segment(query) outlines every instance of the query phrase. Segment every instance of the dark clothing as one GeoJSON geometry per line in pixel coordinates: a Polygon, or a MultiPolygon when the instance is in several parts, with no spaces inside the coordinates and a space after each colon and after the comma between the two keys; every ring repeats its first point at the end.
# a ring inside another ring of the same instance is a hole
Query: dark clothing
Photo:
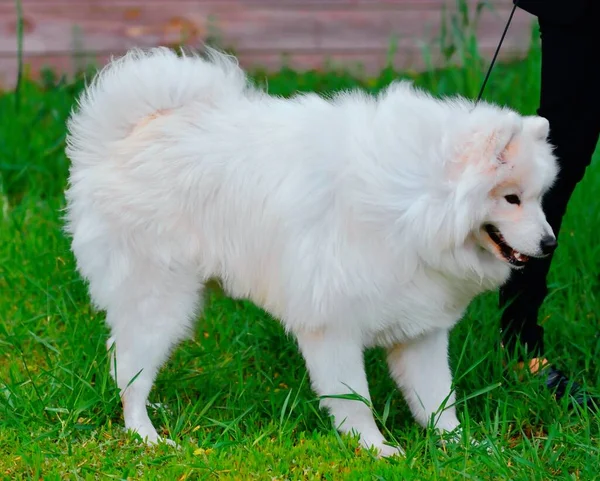
{"type": "MultiPolygon", "coordinates": [[[[556,183],[543,199],[543,207],[548,221],[558,236],[567,205],[576,186],[582,178],[595,150],[600,132],[600,0],[571,0],[567,1],[547,0],[520,0],[518,6],[537,15],[540,23],[542,52],[541,95],[538,114],[548,119],[550,124],[550,141],[555,147],[560,166],[560,172],[556,183]]],[[[509,280],[500,290],[500,307],[504,309],[501,321],[503,344],[508,350],[525,349],[529,357],[543,356],[543,327],[538,324],[538,311],[547,294],[546,280],[552,260],[551,256],[544,259],[533,259],[520,271],[513,271],[509,280]]]]}
{"type": "Polygon", "coordinates": [[[536,16],[540,19],[560,25],[571,24],[580,20],[586,9],[592,2],[597,3],[597,0],[513,0],[513,4],[518,2],[518,7],[536,16]]]}

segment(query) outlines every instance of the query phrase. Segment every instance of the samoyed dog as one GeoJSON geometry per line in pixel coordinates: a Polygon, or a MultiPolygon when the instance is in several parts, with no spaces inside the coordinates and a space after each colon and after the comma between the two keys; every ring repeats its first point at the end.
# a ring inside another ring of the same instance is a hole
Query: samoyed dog
{"type": "Polygon", "coordinates": [[[115,376],[122,398],[125,425],[150,443],[160,440],[145,407],[158,370],[179,341],[189,336],[202,305],[202,288],[209,279],[219,279],[229,296],[251,300],[278,319],[299,344],[314,390],[342,433],[358,434],[361,445],[387,457],[401,451],[387,443],[372,415],[362,352],[373,346],[385,347],[390,371],[418,423],[444,432],[458,429],[448,352],[448,335],[475,296],[504,284],[511,270],[523,267],[530,258],[547,255],[557,244],[540,202],[558,173],[545,118],[520,115],[509,109],[459,98],[438,99],[404,82],[396,82],[375,96],[354,90],[326,97],[308,93],[288,99],[271,96],[251,83],[234,58],[212,50],[205,56],[179,55],[164,47],[146,51],[134,50],[108,64],[86,89],[68,123],[67,153],[71,163],[66,212],[67,230],[80,274],[87,280],[94,305],[105,312],[114,348],[115,376]]]}

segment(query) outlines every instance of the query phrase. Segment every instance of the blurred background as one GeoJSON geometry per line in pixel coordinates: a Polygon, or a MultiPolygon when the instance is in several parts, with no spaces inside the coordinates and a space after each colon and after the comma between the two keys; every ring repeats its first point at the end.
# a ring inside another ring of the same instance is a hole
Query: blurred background
{"type": "MultiPolygon", "coordinates": [[[[283,66],[298,70],[343,68],[355,75],[375,76],[385,67],[393,66],[394,70],[419,72],[425,69],[463,63],[477,45],[479,55],[489,59],[494,51],[512,7],[512,0],[167,0],[0,0],[0,89],[14,88],[18,72],[19,2],[22,9],[22,54],[26,74],[35,77],[45,68],[57,73],[70,75],[91,65],[100,66],[112,55],[119,54],[132,46],[181,45],[200,47],[204,42],[237,54],[244,68],[277,71],[283,66]]],[[[533,17],[518,9],[501,53],[502,60],[522,58],[530,46],[533,17]]]]}

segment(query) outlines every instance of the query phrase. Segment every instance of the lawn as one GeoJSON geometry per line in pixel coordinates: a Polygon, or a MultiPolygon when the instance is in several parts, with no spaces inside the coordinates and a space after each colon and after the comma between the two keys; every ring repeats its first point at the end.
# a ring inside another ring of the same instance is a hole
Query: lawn
{"type": "MultiPolygon", "coordinates": [[[[497,296],[494,292],[477,299],[451,337],[451,357],[459,398],[459,414],[468,433],[491,444],[491,451],[462,444],[439,447],[435,435],[417,427],[387,374],[383,354],[376,350],[366,354],[374,406],[386,430],[408,451],[405,459],[377,460],[369,453],[357,449],[357,440],[338,436],[310,389],[304,366],[293,340],[285,335],[278,323],[252,304],[228,299],[215,287],[209,292],[206,312],[198,321],[195,337],[181,345],[161,372],[151,396],[154,425],[182,445],[179,450],[164,446],[145,448],[123,430],[118,393],[108,373],[103,313],[92,312],[85,286],[76,273],[68,242],[61,232],[61,212],[68,165],[64,152],[65,121],[83,82],[62,83],[49,74],[41,83],[23,82],[19,92],[0,92],[0,476],[9,479],[328,479],[576,479],[600,479],[600,422],[589,413],[569,411],[563,403],[556,403],[535,378],[527,376],[521,384],[499,355],[497,296]]],[[[597,158],[574,196],[560,239],[560,247],[551,274],[551,292],[543,312],[550,354],[564,370],[592,388],[600,384],[600,373],[594,360],[599,357],[598,302],[600,247],[596,237],[600,219],[597,197],[600,182],[597,158]]],[[[484,73],[480,62],[465,51],[466,66],[416,74],[386,70],[377,78],[362,82],[342,71],[296,73],[285,69],[269,76],[256,71],[255,78],[273,93],[285,95],[308,90],[324,92],[359,86],[374,91],[398,77],[412,77],[416,83],[439,95],[459,93],[475,97],[484,73]]],[[[498,65],[487,88],[486,98],[533,114],[539,94],[539,48],[535,42],[526,60],[498,65]]]]}

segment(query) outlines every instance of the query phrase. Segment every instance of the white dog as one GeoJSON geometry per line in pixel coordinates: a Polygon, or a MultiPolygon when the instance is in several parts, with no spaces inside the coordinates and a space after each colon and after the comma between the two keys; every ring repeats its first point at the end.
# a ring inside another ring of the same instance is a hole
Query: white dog
{"type": "Polygon", "coordinates": [[[203,286],[209,278],[219,278],[230,296],[249,299],[276,317],[297,340],[315,390],[343,433],[358,433],[362,446],[375,448],[382,457],[394,454],[400,449],[387,445],[372,415],[362,352],[373,345],[387,348],[390,371],[418,423],[450,432],[458,427],[448,357],[448,334],[474,297],[505,282],[511,270],[549,252],[557,243],[540,204],[558,171],[548,138],[548,121],[538,117],[524,117],[505,108],[459,99],[436,99],[400,81],[374,97],[355,90],[325,98],[310,93],[283,100],[253,87],[234,59],[211,50],[207,58],[180,56],[162,47],[145,52],[135,50],[109,64],[87,88],[69,122],[68,155],[72,161],[66,218],[79,271],[87,279],[94,304],[105,311],[115,347],[117,384],[121,390],[125,425],[152,443],[159,439],[145,408],[156,374],[173,347],[189,334],[200,308],[203,286]],[[356,393],[368,402],[328,396],[356,393]]]}

